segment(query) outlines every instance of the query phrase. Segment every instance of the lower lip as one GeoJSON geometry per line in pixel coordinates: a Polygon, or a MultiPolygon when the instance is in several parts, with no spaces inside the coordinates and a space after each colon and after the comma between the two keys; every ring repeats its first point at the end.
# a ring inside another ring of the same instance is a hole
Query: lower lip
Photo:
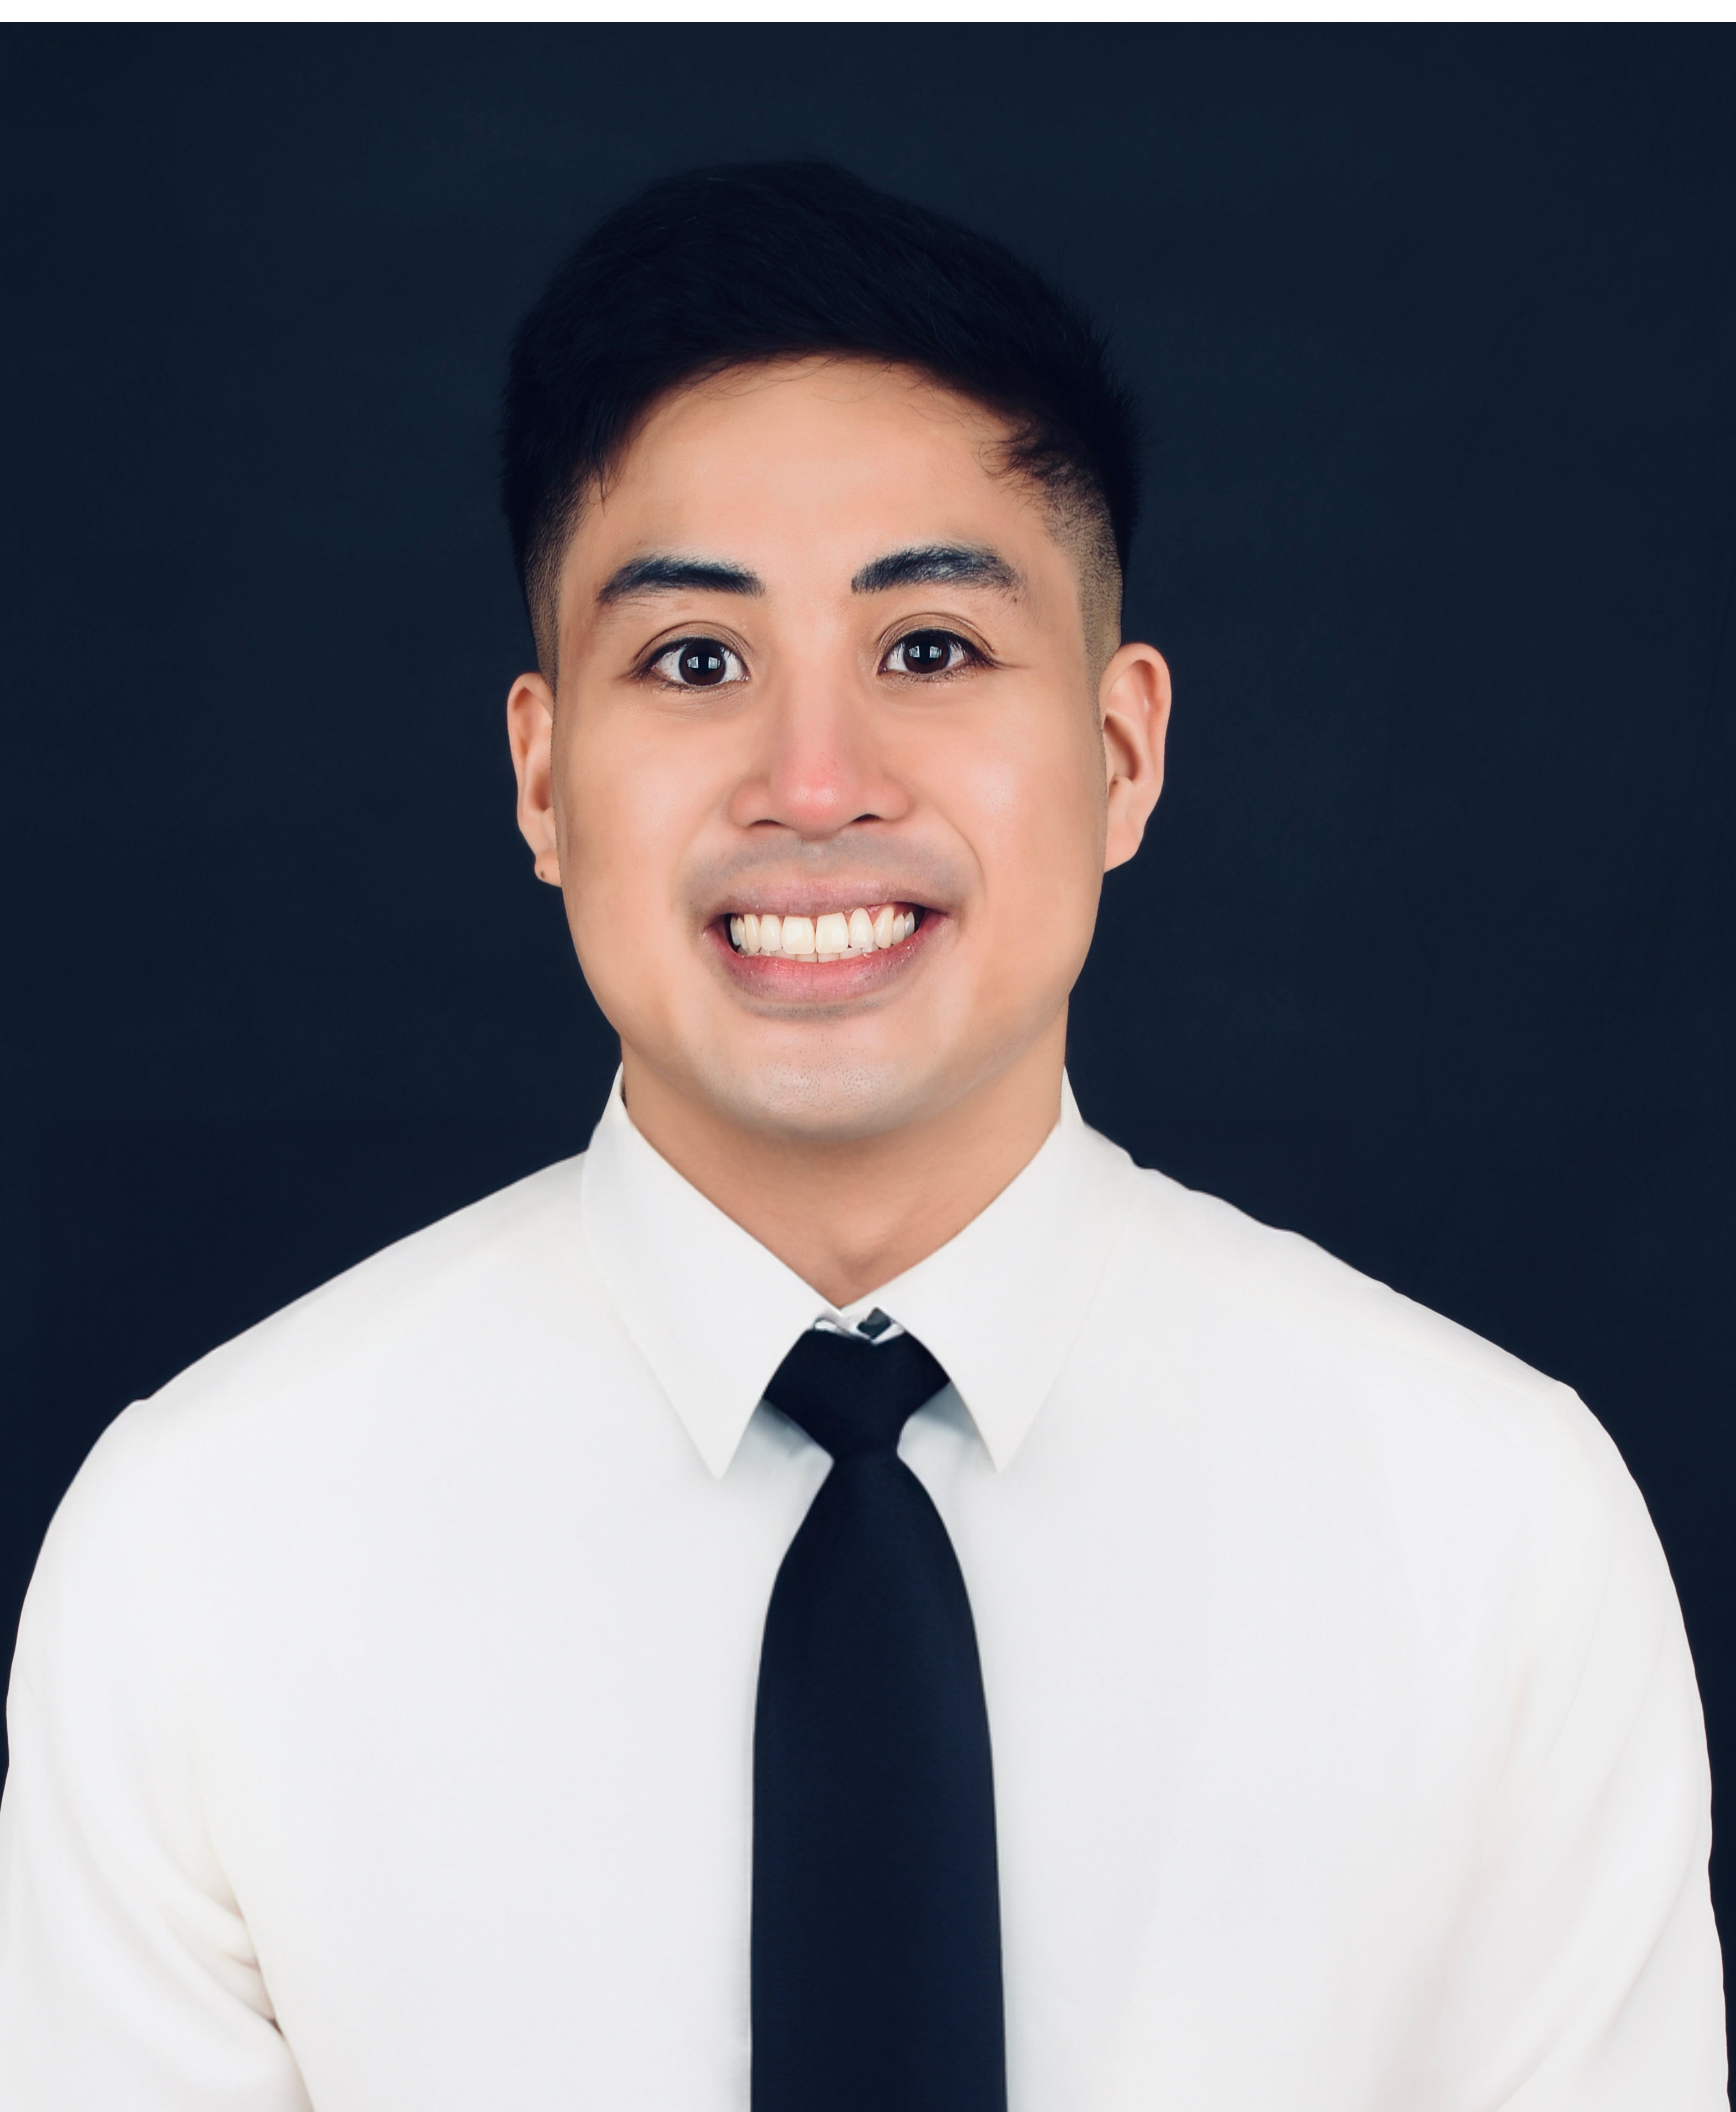
{"type": "Polygon", "coordinates": [[[705,938],[740,986],[757,997],[797,1003],[836,1003],[876,992],[911,969],[933,940],[938,927],[947,921],[942,913],[925,909],[911,935],[891,948],[826,962],[810,962],[777,955],[750,955],[739,952],[731,943],[722,922],[706,926],[705,938]]]}

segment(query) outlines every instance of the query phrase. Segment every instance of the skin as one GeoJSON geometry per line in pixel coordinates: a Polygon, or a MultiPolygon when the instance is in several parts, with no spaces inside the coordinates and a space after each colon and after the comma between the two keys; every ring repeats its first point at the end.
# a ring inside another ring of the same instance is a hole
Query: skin
{"type": "Polygon", "coordinates": [[[558,683],[530,671],[513,683],[507,709],[522,826],[540,879],[559,886],[586,981],[622,1040],[625,1099],[639,1130],[698,1189],[839,1307],[884,1284],[955,1235],[1029,1163],[1058,1117],[1068,995],[1090,945],[1104,872],[1132,856],[1160,790],[1171,686],[1163,658],[1146,644],[1116,644],[1100,601],[1086,594],[1078,537],[1028,481],[1004,473],[991,416],[906,370],[825,358],[733,371],[659,402],[580,518],[563,559],[554,612],[558,683]],[[918,910],[914,935],[894,949],[830,963],[744,957],[728,941],[731,913],[809,913],[892,904],[918,910]],[[727,680],[683,688],[670,649],[696,639],[722,645],[727,680]],[[947,634],[943,670],[915,672],[900,640],[947,634]]]}

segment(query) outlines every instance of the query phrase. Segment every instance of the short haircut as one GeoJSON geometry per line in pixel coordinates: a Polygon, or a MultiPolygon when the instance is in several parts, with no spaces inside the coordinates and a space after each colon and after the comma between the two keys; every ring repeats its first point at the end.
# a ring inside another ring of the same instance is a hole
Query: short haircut
{"type": "Polygon", "coordinates": [[[994,241],[823,162],[778,162],[695,170],[654,184],[606,218],[560,268],[518,330],[512,351],[502,416],[502,494],[522,587],[545,671],[553,672],[558,582],[562,561],[586,498],[601,485],[653,406],[674,389],[737,366],[815,354],[854,355],[913,369],[996,415],[1008,432],[1005,467],[1041,486],[1059,523],[1078,537],[1088,601],[1095,582],[1115,610],[1138,507],[1138,434],[1131,399],[1113,372],[1101,334],[1035,271],[994,241]]]}

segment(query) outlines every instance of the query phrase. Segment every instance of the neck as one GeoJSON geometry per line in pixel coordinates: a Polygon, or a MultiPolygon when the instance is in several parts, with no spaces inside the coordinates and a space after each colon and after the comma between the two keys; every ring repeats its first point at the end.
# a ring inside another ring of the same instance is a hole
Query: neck
{"type": "Polygon", "coordinates": [[[623,1092],[634,1123],[649,1144],[695,1187],[837,1308],[845,1306],[897,1276],[947,1242],[984,1209],[1035,1156],[1058,1119],[1065,1044],[1065,1011],[1044,1036],[1001,1072],[934,1114],[883,1134],[846,1139],[818,1139],[750,1130],[676,1088],[623,1047],[623,1092]]]}

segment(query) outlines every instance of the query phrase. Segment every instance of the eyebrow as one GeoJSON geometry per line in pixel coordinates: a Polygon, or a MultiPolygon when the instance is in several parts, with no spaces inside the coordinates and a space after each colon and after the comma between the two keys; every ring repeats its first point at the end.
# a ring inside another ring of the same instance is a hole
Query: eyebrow
{"type": "Polygon", "coordinates": [[[597,598],[599,606],[640,594],[695,589],[745,595],[758,595],[764,592],[763,581],[752,571],[726,562],[656,553],[631,560],[616,571],[601,589],[597,598]]]}
{"type": "Polygon", "coordinates": [[[876,559],[862,568],[850,582],[853,593],[872,594],[914,585],[957,584],[985,586],[1015,594],[1023,591],[1025,584],[1021,575],[994,550],[983,547],[931,544],[898,550],[876,559]]]}

